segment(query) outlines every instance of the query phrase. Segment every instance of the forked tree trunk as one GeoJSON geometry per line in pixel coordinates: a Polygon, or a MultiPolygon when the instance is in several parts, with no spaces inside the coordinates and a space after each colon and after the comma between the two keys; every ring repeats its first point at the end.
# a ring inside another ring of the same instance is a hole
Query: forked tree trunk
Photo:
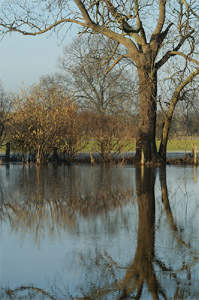
{"type": "Polygon", "coordinates": [[[156,114],[157,106],[156,102],[157,90],[157,71],[152,72],[148,72],[144,69],[138,69],[139,84],[140,86],[139,90],[140,104],[140,112],[139,127],[137,132],[136,145],[136,157],[137,161],[141,162],[142,151],[144,155],[144,162],[150,162],[155,161],[157,157],[157,151],[155,139],[156,129],[156,114]]]}

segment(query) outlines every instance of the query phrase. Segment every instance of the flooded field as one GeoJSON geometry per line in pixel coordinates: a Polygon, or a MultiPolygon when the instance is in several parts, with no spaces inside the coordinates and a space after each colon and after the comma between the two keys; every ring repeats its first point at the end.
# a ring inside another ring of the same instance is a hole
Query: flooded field
{"type": "Polygon", "coordinates": [[[188,166],[168,166],[164,168],[137,168],[133,166],[93,166],[87,165],[38,167],[34,165],[12,165],[6,166],[0,166],[0,177],[1,259],[1,290],[0,295],[2,300],[51,299],[55,300],[76,299],[140,299],[144,300],[153,299],[199,299],[199,180],[196,167],[188,166]]]}

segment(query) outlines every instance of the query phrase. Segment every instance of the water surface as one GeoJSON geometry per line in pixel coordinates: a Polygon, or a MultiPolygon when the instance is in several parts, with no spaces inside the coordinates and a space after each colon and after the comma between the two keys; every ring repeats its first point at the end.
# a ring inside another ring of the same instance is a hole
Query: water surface
{"type": "Polygon", "coordinates": [[[132,166],[97,166],[91,167],[87,165],[69,166],[56,166],[50,165],[41,168],[34,166],[12,165],[8,166],[0,166],[0,206],[1,228],[1,299],[6,299],[141,299],[199,299],[198,283],[199,283],[199,186],[197,176],[197,169],[192,167],[170,166],[163,168],[136,168],[132,166]]]}

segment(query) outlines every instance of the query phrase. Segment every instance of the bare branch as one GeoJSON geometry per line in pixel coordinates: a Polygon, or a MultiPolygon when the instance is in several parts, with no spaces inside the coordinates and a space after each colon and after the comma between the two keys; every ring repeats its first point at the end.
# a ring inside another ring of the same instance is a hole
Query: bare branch
{"type": "MultiPolygon", "coordinates": [[[[74,23],[75,23],[82,26],[87,27],[88,27],[87,24],[81,22],[77,20],[71,19],[62,19],[58,21],[47,27],[43,29],[38,28],[40,27],[33,26],[39,30],[37,32],[33,32],[22,30],[18,28],[13,26],[15,24],[8,25],[2,24],[4,23],[0,23],[0,25],[8,30],[8,32],[16,32],[20,33],[24,35],[36,36],[37,35],[43,34],[51,30],[59,25],[67,22],[74,23]]],[[[24,25],[25,23],[21,24],[24,25]]],[[[27,24],[30,25],[30,24],[31,23],[27,24]]]]}
{"type": "Polygon", "coordinates": [[[74,0],[74,1],[79,9],[83,17],[86,22],[86,23],[89,28],[91,24],[92,26],[94,23],[91,19],[86,8],[85,7],[83,3],[83,1],[79,0],[74,0]]]}
{"type": "Polygon", "coordinates": [[[194,77],[196,77],[199,73],[199,68],[195,68],[197,69],[189,75],[176,89],[174,93],[174,95],[171,103],[170,104],[169,109],[167,114],[167,118],[170,119],[172,116],[176,105],[179,99],[179,96],[181,92],[188,84],[192,82],[194,77]]]}
{"type": "Polygon", "coordinates": [[[182,37],[177,45],[173,50],[167,51],[165,55],[156,63],[156,68],[157,70],[161,68],[169,59],[171,56],[175,56],[177,54],[174,54],[175,53],[182,47],[186,40],[188,40],[192,35],[194,31],[194,29],[192,29],[187,35],[182,37]],[[172,53],[173,51],[173,54],[172,53]]]}
{"type": "Polygon", "coordinates": [[[195,17],[199,19],[199,14],[197,14],[194,10],[194,8],[193,10],[189,4],[188,4],[186,0],[182,0],[180,1],[184,4],[188,11],[190,11],[195,17]]]}
{"type": "Polygon", "coordinates": [[[106,64],[112,59],[116,52],[119,46],[119,43],[117,43],[114,48],[111,54],[102,65],[103,66],[106,64]]]}
{"type": "Polygon", "coordinates": [[[21,286],[21,287],[11,290],[9,290],[9,293],[14,295],[18,292],[27,291],[34,291],[38,293],[39,294],[43,294],[41,295],[46,296],[50,299],[53,300],[57,299],[43,289],[33,286],[21,286]]]}
{"type": "Polygon", "coordinates": [[[125,19],[121,14],[117,12],[117,10],[112,4],[109,0],[104,0],[106,4],[108,9],[113,17],[116,19],[120,26],[121,30],[122,30],[126,33],[132,37],[133,37],[137,44],[142,45],[146,44],[144,42],[138,34],[139,33],[141,28],[138,28],[134,29],[133,27],[129,25],[125,19]]]}
{"type": "Polygon", "coordinates": [[[187,60],[194,63],[199,66],[199,61],[196,60],[188,56],[181,52],[177,51],[170,51],[170,54],[173,55],[179,55],[183,57],[187,60]]]}
{"type": "Polygon", "coordinates": [[[137,0],[135,0],[135,11],[137,28],[140,28],[140,31],[141,37],[143,41],[143,42],[145,46],[147,42],[146,39],[145,31],[143,27],[141,19],[139,13],[139,5],[137,0]]]}
{"type": "Polygon", "coordinates": [[[153,33],[153,35],[159,35],[162,30],[163,26],[164,26],[165,18],[166,9],[165,8],[166,4],[166,0],[159,0],[159,17],[157,25],[153,33]]]}
{"type": "Polygon", "coordinates": [[[126,57],[126,58],[130,56],[127,55],[120,55],[120,57],[116,59],[112,65],[107,69],[109,70],[106,70],[105,75],[107,75],[113,68],[121,59],[126,57]]]}

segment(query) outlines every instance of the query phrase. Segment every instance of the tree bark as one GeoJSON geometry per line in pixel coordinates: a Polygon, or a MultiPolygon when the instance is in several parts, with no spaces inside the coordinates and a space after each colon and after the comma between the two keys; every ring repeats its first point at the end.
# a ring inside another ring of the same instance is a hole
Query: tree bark
{"type": "Polygon", "coordinates": [[[157,71],[151,72],[143,68],[139,69],[138,67],[139,86],[140,85],[139,91],[140,103],[140,114],[139,125],[137,133],[136,144],[136,158],[140,163],[142,152],[144,155],[144,162],[149,162],[154,161],[157,157],[157,151],[155,139],[156,131],[156,114],[157,106],[156,102],[157,92],[157,71]]]}
{"type": "Polygon", "coordinates": [[[169,133],[171,124],[172,118],[168,118],[168,116],[165,120],[163,127],[162,135],[161,140],[159,151],[159,155],[162,160],[165,161],[166,161],[167,146],[169,133]]]}

